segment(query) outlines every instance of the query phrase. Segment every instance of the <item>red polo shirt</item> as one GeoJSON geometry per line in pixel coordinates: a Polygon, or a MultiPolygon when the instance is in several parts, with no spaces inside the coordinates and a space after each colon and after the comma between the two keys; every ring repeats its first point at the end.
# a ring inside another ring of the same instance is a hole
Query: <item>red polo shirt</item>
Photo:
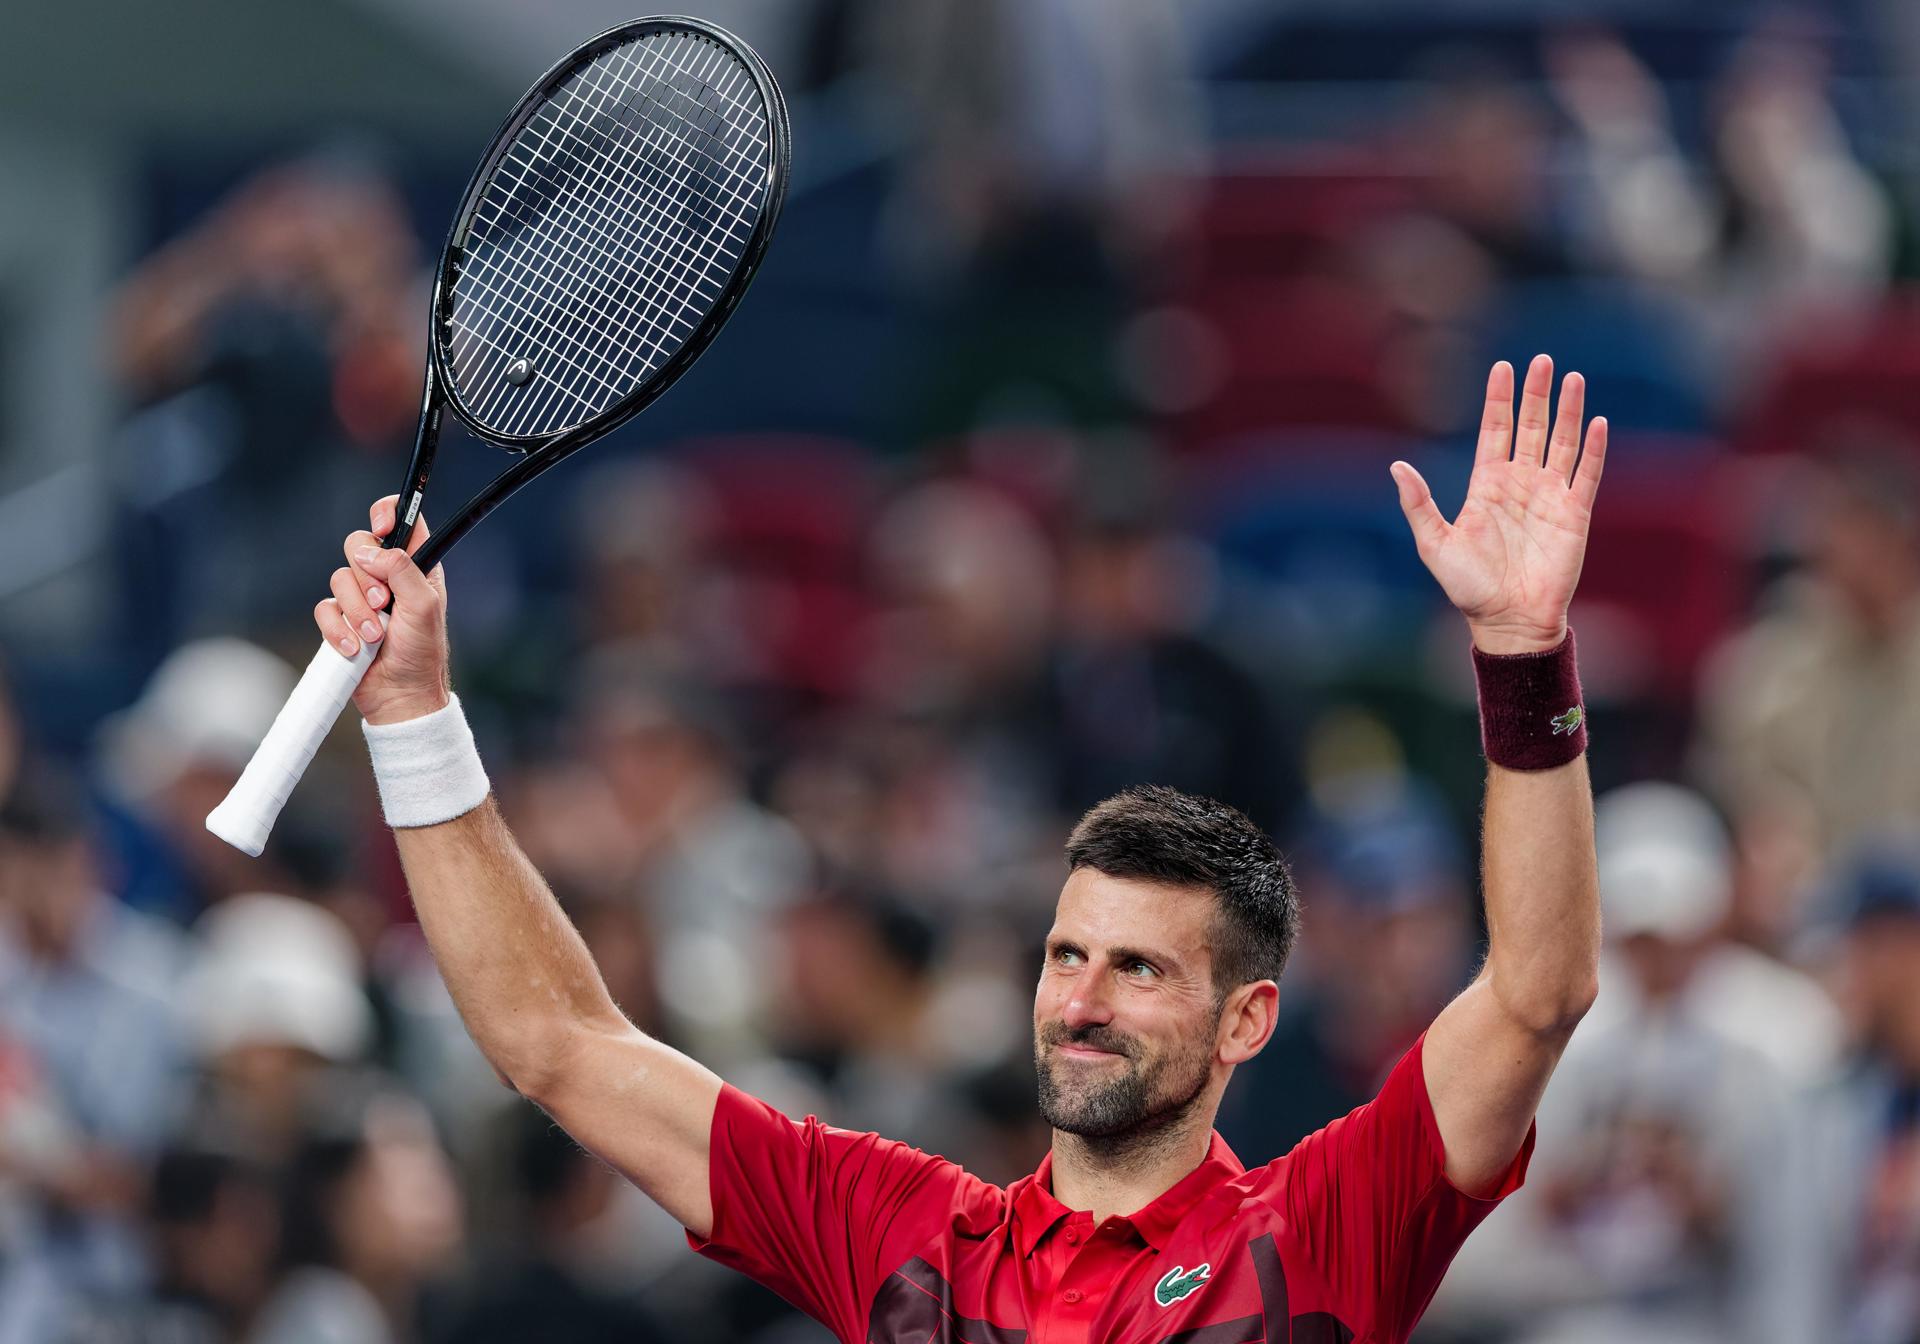
{"type": "Polygon", "coordinates": [[[1397,1064],[1375,1099],[1303,1140],[1288,1155],[1248,1172],[1216,1133],[1203,1163],[1149,1206],[1095,1225],[1089,1213],[1069,1210],[1050,1193],[1050,1161],[1006,1190],[983,1182],[953,1164],[884,1138],[789,1119],[732,1087],[724,1089],[714,1118],[711,1155],[712,1235],[694,1248],[770,1286],[851,1344],[1386,1344],[1406,1340],[1466,1235],[1521,1182],[1535,1141],[1532,1129],[1492,1197],[1474,1199],[1443,1176],[1443,1148],[1420,1065],[1423,1038],[1397,1064]]]}

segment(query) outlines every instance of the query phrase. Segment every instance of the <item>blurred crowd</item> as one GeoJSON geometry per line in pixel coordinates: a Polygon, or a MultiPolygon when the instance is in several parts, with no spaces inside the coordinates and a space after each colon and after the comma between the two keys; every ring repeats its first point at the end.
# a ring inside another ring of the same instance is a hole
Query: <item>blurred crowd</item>
{"type": "MultiPolygon", "coordinates": [[[[754,296],[794,346],[849,335],[798,372],[740,363],[741,392],[798,407],[780,428],[646,439],[648,418],[505,510],[449,561],[456,678],[505,814],[635,1022],[784,1109],[902,1138],[1008,1182],[1045,1151],[1030,1068],[1030,995],[1072,819],[1119,786],[1149,779],[1225,799],[1273,830],[1293,858],[1306,912],[1275,1040],[1229,1089],[1220,1129],[1251,1165],[1358,1104],[1475,968],[1482,940],[1475,863],[1480,762],[1464,630],[1414,556],[1385,468],[1407,456],[1457,505],[1487,362],[1545,351],[1583,374],[1616,439],[1576,609],[1591,718],[1607,952],[1601,992],[1546,1095],[1529,1183],[1469,1241],[1416,1338],[1435,1344],[1911,1344],[1920,1339],[1920,386],[1920,307],[1901,180],[1869,156],[1860,31],[1827,15],[1743,15],[1710,43],[1575,26],[1356,55],[1374,30],[1283,24],[1226,70],[1183,50],[1171,0],[984,0],[898,5],[819,4],[796,101],[890,134],[885,166],[861,191],[800,191],[754,296]],[[1326,112],[1247,130],[1229,100],[1301,49],[1322,53],[1326,112]],[[859,295],[844,277],[848,209],[862,218],[859,295]],[[1341,105],[1337,83],[1395,94],[1341,105]]],[[[353,725],[333,737],[258,861],[202,829],[296,679],[340,539],[393,484],[410,445],[432,238],[377,160],[332,150],[266,165],[131,263],[104,334],[124,391],[113,652],[128,693],[99,696],[83,743],[44,730],[34,648],[5,650],[18,691],[0,706],[0,1343],[271,1344],[824,1339],[778,1300],[688,1253],[677,1227],[500,1084],[465,1036],[418,933],[353,725]]]]}

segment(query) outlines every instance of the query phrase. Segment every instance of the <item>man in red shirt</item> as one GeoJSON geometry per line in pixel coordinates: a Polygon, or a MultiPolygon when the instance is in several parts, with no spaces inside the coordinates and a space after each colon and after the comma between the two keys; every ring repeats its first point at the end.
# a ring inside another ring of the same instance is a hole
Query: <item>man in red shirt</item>
{"type": "Polygon", "coordinates": [[[1567,620],[1606,449],[1606,422],[1595,419],[1582,442],[1583,381],[1569,374],[1550,433],[1551,361],[1530,366],[1515,417],[1513,370],[1495,365],[1466,505],[1449,525],[1411,465],[1391,468],[1421,556],[1470,624],[1489,766],[1482,851],[1490,945],[1484,967],[1391,1071],[1378,1096],[1263,1168],[1245,1171],[1211,1127],[1230,1075],[1268,1041],[1299,911],[1285,863],[1266,836],[1232,808],[1158,787],[1131,789],[1095,807],[1076,828],[1034,1003],[1035,1057],[1053,1151],[1035,1174],[1003,1190],[898,1142],[785,1117],[633,1027],[616,1008],[582,943],[498,816],[446,679],[445,582],[373,542],[393,521],[393,500],[381,501],[316,615],[325,636],[348,651],[390,591],[397,599],[384,647],[356,696],[421,923],[468,1028],[503,1078],[682,1221],[697,1249],[770,1285],[854,1344],[1255,1344],[1405,1340],[1465,1237],[1525,1177],[1535,1108],[1565,1044],[1596,992],[1599,919],[1584,723],[1567,620]]]}

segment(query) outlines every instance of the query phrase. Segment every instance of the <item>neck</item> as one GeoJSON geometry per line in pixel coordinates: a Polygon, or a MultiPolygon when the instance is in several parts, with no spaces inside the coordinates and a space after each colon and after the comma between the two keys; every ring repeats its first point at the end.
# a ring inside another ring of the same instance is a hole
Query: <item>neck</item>
{"type": "Polygon", "coordinates": [[[1105,1138],[1091,1138],[1057,1130],[1053,1131],[1051,1180],[1053,1196],[1070,1209],[1090,1211],[1096,1224],[1113,1215],[1130,1215],[1159,1197],[1202,1164],[1210,1147],[1214,1107],[1195,1107],[1165,1125],[1105,1138]]]}

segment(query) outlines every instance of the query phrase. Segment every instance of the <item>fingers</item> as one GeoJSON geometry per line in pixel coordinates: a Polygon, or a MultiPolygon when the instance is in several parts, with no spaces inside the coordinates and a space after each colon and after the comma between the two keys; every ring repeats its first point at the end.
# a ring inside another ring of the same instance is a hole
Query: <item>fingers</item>
{"type": "MultiPolygon", "coordinates": [[[[379,547],[382,540],[394,525],[397,496],[387,496],[370,507],[370,530],[354,532],[347,537],[343,549],[349,567],[353,572],[360,591],[365,594],[366,604],[375,612],[385,608],[391,595],[387,584],[360,565],[359,556],[362,550],[370,546],[379,547]]],[[[416,519],[407,549],[409,554],[417,550],[430,534],[423,514],[416,519]]],[[[350,610],[347,614],[352,619],[355,614],[350,610]]],[[[360,623],[355,619],[356,629],[360,623]]]]}
{"type": "Polygon", "coordinates": [[[1541,465],[1550,468],[1556,463],[1571,477],[1571,466],[1577,454],[1584,414],[1584,380],[1582,374],[1571,372],[1563,377],[1554,425],[1541,465]]]}
{"type": "Polygon", "coordinates": [[[1513,418],[1514,375],[1512,366],[1503,360],[1495,363],[1490,371],[1475,464],[1485,461],[1505,461],[1509,459],[1513,418]]]}
{"type": "MultiPolygon", "coordinates": [[[[370,531],[357,531],[346,538],[343,548],[353,585],[362,599],[360,603],[374,613],[385,608],[390,598],[390,593],[384,581],[372,575],[360,565],[358,557],[365,548],[379,546],[378,537],[370,531]]],[[[357,629],[361,623],[355,610],[349,608],[345,613],[357,629]]],[[[336,572],[333,590],[338,597],[341,592],[340,575],[336,572]]]]}
{"type": "Polygon", "coordinates": [[[1543,354],[1536,356],[1529,365],[1521,395],[1512,459],[1517,463],[1541,464],[1544,460],[1549,424],[1549,406],[1552,388],[1553,366],[1550,356],[1543,354]]]}
{"type": "Polygon", "coordinates": [[[343,656],[350,658],[358,654],[360,643],[342,614],[338,602],[330,597],[319,602],[314,609],[314,618],[324,640],[330,646],[340,651],[343,656]]]}
{"type": "MultiPolygon", "coordinates": [[[[394,526],[398,495],[389,495],[374,503],[370,509],[370,531],[377,540],[383,540],[394,526]]],[[[407,542],[406,549],[410,554],[424,543],[430,534],[423,512],[416,517],[412,533],[407,542]]]]}
{"type": "Polygon", "coordinates": [[[1588,427],[1585,446],[1578,460],[1570,486],[1582,503],[1591,509],[1596,496],[1605,462],[1608,440],[1608,423],[1604,417],[1596,416],[1588,427]]]}
{"type": "MultiPolygon", "coordinates": [[[[382,628],[368,599],[368,584],[354,568],[342,566],[333,573],[331,585],[334,600],[344,621],[360,639],[369,644],[377,643],[381,637],[382,628]]],[[[376,586],[374,591],[382,591],[376,586]]]]}
{"type": "Polygon", "coordinates": [[[1438,509],[1427,484],[1416,469],[1404,461],[1395,461],[1389,469],[1398,487],[1400,504],[1413,532],[1417,547],[1423,556],[1444,539],[1449,526],[1438,509]]]}
{"type": "Polygon", "coordinates": [[[419,570],[410,556],[399,551],[380,548],[369,541],[361,546],[355,556],[358,568],[376,582],[383,583],[393,594],[396,601],[411,609],[425,613],[434,609],[442,600],[440,593],[419,570]]]}

